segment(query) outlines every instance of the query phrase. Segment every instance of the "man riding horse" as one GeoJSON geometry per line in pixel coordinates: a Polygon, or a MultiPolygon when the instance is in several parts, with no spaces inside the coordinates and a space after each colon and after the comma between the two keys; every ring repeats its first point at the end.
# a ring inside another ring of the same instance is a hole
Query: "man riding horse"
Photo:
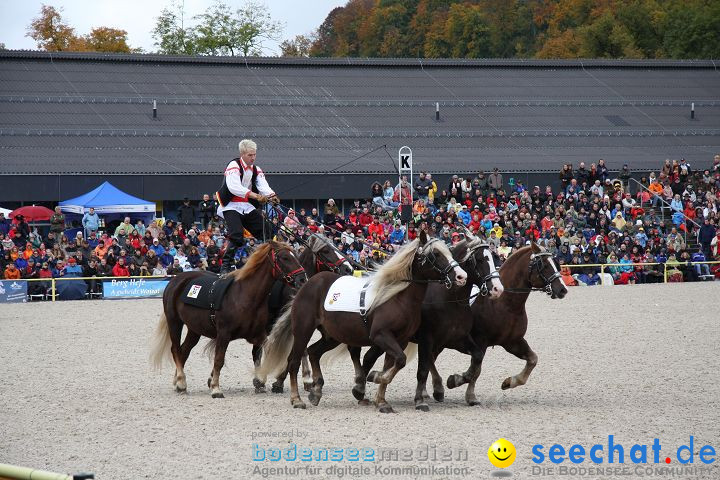
{"type": "Polygon", "coordinates": [[[218,202],[218,215],[224,218],[228,234],[225,252],[222,258],[221,274],[226,274],[230,272],[237,249],[245,244],[244,232],[246,228],[254,237],[259,239],[263,238],[263,217],[257,207],[268,202],[279,205],[280,199],[270,187],[262,170],[255,165],[257,146],[253,140],[243,139],[239,144],[240,157],[230,161],[224,172],[224,177],[221,187],[215,194],[218,202]]]}

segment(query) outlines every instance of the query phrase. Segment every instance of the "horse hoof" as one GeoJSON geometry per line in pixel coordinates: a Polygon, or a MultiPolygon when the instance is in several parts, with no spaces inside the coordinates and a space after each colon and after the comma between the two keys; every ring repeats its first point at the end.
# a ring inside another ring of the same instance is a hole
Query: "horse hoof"
{"type": "Polygon", "coordinates": [[[278,385],[279,384],[273,384],[271,389],[272,393],[283,393],[284,389],[284,387],[282,384],[278,385]]]}
{"type": "Polygon", "coordinates": [[[259,387],[255,387],[255,393],[258,394],[262,394],[266,393],[266,389],[265,386],[261,386],[259,387]]]}
{"type": "Polygon", "coordinates": [[[446,384],[449,389],[452,389],[462,385],[463,376],[455,374],[448,377],[446,384]]]}
{"type": "Polygon", "coordinates": [[[217,393],[212,393],[212,398],[224,398],[224,394],[220,392],[215,392],[217,393]]]}
{"type": "Polygon", "coordinates": [[[509,377],[505,379],[502,384],[501,387],[502,390],[506,390],[511,388],[511,378],[509,377]]]}
{"type": "Polygon", "coordinates": [[[309,393],[314,385],[314,383],[303,383],[304,387],[304,390],[309,393]]]}
{"type": "Polygon", "coordinates": [[[378,409],[380,413],[395,413],[395,412],[389,404],[382,404],[378,409]]]}
{"type": "Polygon", "coordinates": [[[358,401],[358,405],[363,406],[368,406],[370,405],[370,401],[367,399],[363,398],[358,401]]]}
{"type": "Polygon", "coordinates": [[[434,398],[436,402],[444,402],[444,392],[433,392],[433,398],[434,398]]]}
{"type": "Polygon", "coordinates": [[[467,402],[468,406],[479,406],[481,404],[480,401],[476,400],[470,400],[468,401],[467,402]]]}
{"type": "Polygon", "coordinates": [[[428,405],[423,403],[424,404],[419,404],[415,406],[415,409],[421,411],[425,412],[429,412],[430,410],[430,409],[428,405]]]}
{"type": "Polygon", "coordinates": [[[178,393],[186,393],[187,390],[186,386],[185,388],[181,388],[181,387],[176,385],[175,390],[178,393]]]}
{"type": "Polygon", "coordinates": [[[306,405],[302,402],[295,402],[297,403],[293,403],[293,408],[298,409],[306,409],[306,405]]]}
{"type": "Polygon", "coordinates": [[[308,394],[308,398],[310,402],[313,406],[317,406],[319,404],[321,397],[321,395],[316,394],[316,393],[312,391],[308,394]]]}
{"type": "Polygon", "coordinates": [[[358,400],[360,400],[364,399],[365,393],[363,389],[361,392],[361,390],[357,388],[357,386],[352,388],[352,393],[354,397],[358,400]]]}

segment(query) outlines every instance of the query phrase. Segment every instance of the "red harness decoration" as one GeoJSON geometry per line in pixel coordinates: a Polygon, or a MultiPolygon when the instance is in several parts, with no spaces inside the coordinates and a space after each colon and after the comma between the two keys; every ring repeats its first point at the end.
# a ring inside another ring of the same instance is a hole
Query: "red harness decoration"
{"type": "Polygon", "coordinates": [[[318,257],[316,257],[316,269],[321,272],[321,266],[325,266],[331,271],[335,271],[347,260],[344,258],[340,258],[334,263],[322,260],[318,257]]]}
{"type": "Polygon", "coordinates": [[[287,284],[292,286],[293,278],[300,274],[305,273],[305,269],[301,266],[297,269],[285,274],[280,267],[277,261],[275,249],[271,249],[272,270],[272,274],[273,278],[278,279],[276,272],[281,275],[280,276],[287,284]]]}

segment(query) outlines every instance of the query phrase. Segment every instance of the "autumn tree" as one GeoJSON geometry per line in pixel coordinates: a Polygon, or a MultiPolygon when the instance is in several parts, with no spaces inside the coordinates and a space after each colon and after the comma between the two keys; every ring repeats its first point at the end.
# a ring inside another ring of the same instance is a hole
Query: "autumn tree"
{"type": "Polygon", "coordinates": [[[34,18],[28,27],[26,35],[34,39],[37,43],[38,48],[43,50],[56,52],[68,50],[71,44],[77,41],[74,28],[70,27],[62,18],[61,11],[52,6],[43,4],[41,8],[40,16],[34,18]]]}
{"type": "Polygon", "coordinates": [[[595,57],[610,58],[717,58],[720,53],[720,4],[718,0],[349,0],[346,5],[332,10],[318,29],[318,35],[311,48],[311,55],[319,56],[478,57],[518,57],[563,58],[595,57]]]}
{"type": "Polygon", "coordinates": [[[281,55],[287,57],[306,57],[310,56],[310,52],[312,45],[315,40],[315,34],[304,35],[300,34],[292,39],[284,40],[279,46],[281,50],[281,55]]]}
{"type": "Polygon", "coordinates": [[[184,18],[185,14],[183,4],[176,2],[162,10],[152,31],[152,36],[155,40],[155,46],[158,47],[158,52],[162,54],[177,55],[185,54],[190,55],[195,53],[196,43],[193,30],[184,26],[184,18]]]}
{"type": "Polygon", "coordinates": [[[127,31],[108,27],[96,27],[88,35],[80,36],[76,35],[75,30],[66,23],[62,17],[59,9],[48,5],[42,5],[40,16],[33,20],[28,28],[27,35],[38,42],[38,48],[48,51],[56,52],[61,51],[81,52],[88,51],[103,52],[128,53],[132,51],[127,42],[127,31]]]}

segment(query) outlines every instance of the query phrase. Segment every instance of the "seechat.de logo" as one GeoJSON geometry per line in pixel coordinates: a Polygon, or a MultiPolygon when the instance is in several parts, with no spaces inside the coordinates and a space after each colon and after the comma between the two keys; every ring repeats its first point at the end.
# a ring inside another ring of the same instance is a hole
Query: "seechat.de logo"
{"type": "Polygon", "coordinates": [[[708,465],[715,462],[716,452],[714,446],[708,445],[696,447],[694,436],[690,436],[688,444],[672,448],[664,452],[660,440],[656,438],[649,444],[635,444],[628,446],[616,442],[613,435],[609,435],[607,443],[600,443],[588,446],[574,444],[566,448],[563,444],[555,443],[547,448],[543,445],[535,444],[532,448],[532,461],[536,464],[542,464],[548,461],[554,464],[561,464],[565,462],[576,464],[581,464],[587,461],[596,464],[622,464],[626,463],[643,464],[653,463],[657,464],[678,462],[683,465],[695,463],[696,459],[703,464],[708,465]]]}

